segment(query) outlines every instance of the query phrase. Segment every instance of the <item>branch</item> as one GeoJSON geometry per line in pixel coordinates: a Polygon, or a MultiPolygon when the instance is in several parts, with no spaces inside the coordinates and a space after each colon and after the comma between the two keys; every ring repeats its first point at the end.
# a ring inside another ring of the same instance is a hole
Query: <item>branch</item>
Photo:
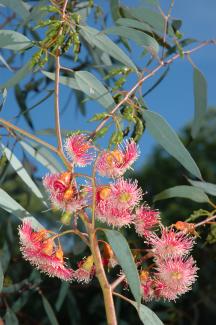
{"type": "MultiPolygon", "coordinates": [[[[96,135],[103,127],[106,123],[112,116],[122,105],[128,101],[128,100],[145,81],[156,74],[161,68],[170,64],[180,57],[179,53],[175,55],[170,59],[166,61],[161,61],[160,64],[147,74],[147,75],[142,77],[132,88],[126,95],[111,111],[109,115],[105,117],[97,127],[90,135],[93,139],[96,135]]],[[[208,40],[210,41],[205,41],[200,43],[199,45],[192,49],[187,51],[183,51],[184,56],[185,55],[189,55],[194,52],[206,46],[211,44],[216,45],[216,40],[208,40]]]]}

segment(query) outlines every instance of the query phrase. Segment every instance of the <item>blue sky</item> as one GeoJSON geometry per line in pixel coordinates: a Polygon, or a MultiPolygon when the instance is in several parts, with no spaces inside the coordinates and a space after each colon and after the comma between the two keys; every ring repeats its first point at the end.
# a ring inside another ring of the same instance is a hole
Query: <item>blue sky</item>
{"type": "MultiPolygon", "coordinates": [[[[158,112],[165,117],[175,130],[179,130],[189,121],[193,118],[194,105],[193,98],[192,66],[185,60],[178,60],[172,66],[168,78],[153,92],[146,98],[146,102],[151,110],[158,112]]],[[[182,31],[185,37],[193,37],[202,40],[216,38],[216,0],[198,0],[194,1],[190,0],[177,0],[172,12],[172,16],[183,20],[182,31]]],[[[210,106],[216,105],[216,93],[215,89],[216,81],[216,46],[209,46],[193,54],[192,58],[194,62],[204,74],[208,83],[208,102],[210,106]]],[[[41,129],[54,126],[53,104],[53,98],[50,98],[47,102],[33,111],[33,118],[36,129],[41,129]]],[[[62,119],[62,127],[68,129],[86,129],[87,125],[80,113],[76,112],[75,102],[73,101],[62,119]]],[[[142,155],[137,165],[138,170],[144,163],[148,163],[148,158],[155,143],[153,139],[146,132],[140,143],[142,155]]],[[[15,102],[12,90],[9,90],[9,94],[1,116],[8,119],[12,118],[18,111],[16,102],[15,102]]],[[[67,98],[69,90],[62,86],[60,103],[63,108],[67,98]]],[[[100,110],[97,104],[90,102],[88,105],[88,116],[92,116],[95,110],[100,110]]],[[[135,3],[140,4],[144,3],[144,0],[136,1],[126,0],[120,2],[133,7],[135,3]]],[[[170,1],[166,0],[161,0],[160,2],[163,9],[166,13],[170,1]]],[[[1,80],[7,79],[10,73],[2,68],[1,76],[1,80]]],[[[153,83],[154,79],[150,79],[143,87],[144,90],[153,83]]],[[[138,56],[140,52],[137,51],[134,43],[131,43],[135,50],[133,57],[138,56]]],[[[98,4],[101,3],[107,7],[108,1],[94,1],[98,4]]],[[[21,121],[19,125],[27,129],[25,122],[21,121]]],[[[55,139],[46,138],[54,143],[55,139]]],[[[132,80],[128,86],[132,86],[132,80]]],[[[32,98],[32,105],[35,101],[32,98]]],[[[90,19],[89,24],[93,23],[90,19]]]]}

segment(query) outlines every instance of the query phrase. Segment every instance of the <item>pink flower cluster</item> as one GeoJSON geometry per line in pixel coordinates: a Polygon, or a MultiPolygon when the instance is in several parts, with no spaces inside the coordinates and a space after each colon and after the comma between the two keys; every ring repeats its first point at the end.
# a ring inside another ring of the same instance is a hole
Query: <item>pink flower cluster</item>
{"type": "Polygon", "coordinates": [[[155,262],[154,271],[143,278],[142,271],[140,276],[143,293],[143,300],[149,300],[162,298],[165,300],[176,300],[178,297],[191,289],[191,285],[195,282],[197,275],[197,271],[198,269],[192,256],[188,256],[194,244],[194,239],[181,232],[176,232],[171,229],[163,228],[160,238],[157,234],[152,234],[148,239],[149,244],[152,246],[151,252],[155,262]]]}

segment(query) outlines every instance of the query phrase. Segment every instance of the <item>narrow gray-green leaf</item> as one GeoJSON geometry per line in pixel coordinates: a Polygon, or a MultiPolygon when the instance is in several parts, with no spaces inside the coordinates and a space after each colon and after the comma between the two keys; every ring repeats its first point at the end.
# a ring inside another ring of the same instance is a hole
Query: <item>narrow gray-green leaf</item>
{"type": "Polygon", "coordinates": [[[135,19],[125,18],[119,18],[116,22],[117,24],[122,26],[129,27],[145,31],[152,32],[152,31],[151,27],[147,24],[136,20],[135,19]]]}
{"type": "Polygon", "coordinates": [[[145,110],[143,113],[144,118],[146,122],[146,126],[150,133],[165,150],[172,156],[179,161],[181,165],[185,167],[189,172],[200,179],[202,178],[200,171],[198,167],[190,154],[181,141],[178,136],[172,128],[166,121],[162,116],[154,112],[145,110]]]}
{"type": "Polygon", "coordinates": [[[5,67],[10,71],[13,72],[12,68],[11,68],[7,62],[2,56],[1,54],[0,56],[0,60],[5,67]]]}
{"type": "Polygon", "coordinates": [[[1,91],[0,89],[0,91],[2,94],[2,100],[0,104],[0,111],[1,111],[5,103],[7,96],[7,89],[5,88],[1,91]]]}
{"type": "Polygon", "coordinates": [[[29,142],[27,143],[23,141],[19,141],[19,143],[23,148],[23,149],[27,152],[50,171],[51,173],[55,173],[62,172],[63,167],[47,149],[39,145],[32,142],[29,142]]]}
{"type": "MultiPolygon", "coordinates": [[[[68,77],[60,76],[59,80],[60,82],[60,83],[73,89],[80,90],[80,88],[76,80],[74,79],[76,78],[68,77]]],[[[55,81],[55,73],[53,73],[46,71],[43,70],[42,72],[45,76],[54,81],[55,81]]]]}
{"type": "Polygon", "coordinates": [[[109,92],[104,86],[101,81],[100,81],[92,74],[87,71],[80,71],[75,73],[75,77],[76,81],[78,84],[80,89],[91,98],[95,99],[102,105],[106,108],[108,109],[115,105],[113,98],[109,92]]]}
{"type": "Polygon", "coordinates": [[[28,17],[29,13],[28,8],[27,10],[27,5],[24,1],[18,0],[0,0],[0,4],[2,4],[8,7],[16,12],[21,18],[26,19],[28,17]]]}
{"type": "Polygon", "coordinates": [[[0,207],[6,211],[12,214],[21,219],[28,216],[31,216],[29,212],[27,211],[18,203],[6,192],[2,189],[0,189],[0,207]]]}
{"type": "Polygon", "coordinates": [[[161,192],[155,196],[154,197],[154,201],[157,201],[171,198],[176,197],[184,198],[192,200],[196,202],[202,203],[209,202],[209,198],[208,197],[202,189],[192,186],[185,185],[181,185],[179,186],[174,186],[176,187],[169,188],[161,192]]]}
{"type": "Polygon", "coordinates": [[[135,265],[133,257],[128,244],[126,240],[123,236],[122,234],[117,231],[113,230],[107,230],[104,230],[106,236],[110,244],[125,275],[126,275],[127,281],[138,305],[140,305],[141,301],[141,292],[140,290],[141,286],[139,277],[136,265],[135,265]]]}
{"type": "Polygon", "coordinates": [[[8,307],[4,318],[5,322],[5,325],[18,325],[19,323],[19,322],[14,312],[8,307]]]}
{"type": "Polygon", "coordinates": [[[14,73],[13,77],[12,77],[2,84],[0,84],[0,89],[8,88],[12,87],[18,83],[23,79],[30,73],[31,69],[31,64],[29,60],[24,66],[15,73],[14,73]]]}
{"type": "Polygon", "coordinates": [[[93,45],[100,49],[114,58],[118,61],[129,67],[130,67],[137,72],[137,69],[135,65],[129,57],[109,38],[105,35],[101,33],[98,30],[88,26],[89,27],[85,26],[81,27],[81,34],[86,40],[90,45],[93,45]]]}
{"type": "Polygon", "coordinates": [[[0,293],[1,293],[3,286],[4,276],[2,266],[0,261],[0,293]]]}
{"type": "Polygon", "coordinates": [[[0,48],[3,48],[11,50],[16,51],[22,50],[32,44],[31,43],[31,42],[27,37],[20,33],[12,30],[0,30],[0,48]]]}
{"type": "Polygon", "coordinates": [[[49,302],[44,295],[40,295],[42,296],[42,300],[44,308],[51,324],[52,325],[59,325],[59,324],[52,308],[49,302]]]}
{"type": "Polygon", "coordinates": [[[56,302],[55,305],[56,310],[58,311],[60,310],[63,303],[67,295],[69,287],[69,283],[67,282],[62,282],[59,292],[59,294],[56,302]]]}
{"type": "Polygon", "coordinates": [[[8,240],[5,240],[2,248],[0,254],[0,261],[3,272],[4,273],[6,272],[9,265],[10,259],[11,259],[11,255],[7,241],[8,240]]]}
{"type": "Polygon", "coordinates": [[[153,54],[157,54],[159,50],[159,45],[155,39],[147,34],[143,32],[129,27],[121,26],[117,26],[116,27],[108,28],[110,29],[106,30],[106,33],[109,33],[117,35],[128,38],[134,41],[139,45],[144,47],[150,52],[153,54]]]}
{"type": "Polygon", "coordinates": [[[162,321],[161,321],[158,317],[151,309],[146,306],[142,304],[138,307],[136,302],[135,301],[131,301],[131,304],[136,308],[139,315],[140,319],[144,325],[163,325],[162,321]]]}
{"type": "Polygon", "coordinates": [[[23,181],[29,188],[38,198],[43,200],[43,196],[41,192],[30,176],[27,172],[23,165],[15,155],[9,148],[7,148],[2,144],[1,144],[3,151],[12,167],[23,181]]]}
{"type": "Polygon", "coordinates": [[[193,121],[191,133],[193,138],[195,138],[199,133],[201,127],[204,121],[205,116],[207,108],[207,83],[205,78],[198,68],[194,68],[193,73],[193,80],[194,100],[195,108],[194,121],[193,121]]]}
{"type": "Polygon", "coordinates": [[[190,183],[192,185],[203,190],[205,192],[211,195],[216,196],[216,184],[214,184],[206,182],[196,181],[189,179],[188,180],[190,183]]]}

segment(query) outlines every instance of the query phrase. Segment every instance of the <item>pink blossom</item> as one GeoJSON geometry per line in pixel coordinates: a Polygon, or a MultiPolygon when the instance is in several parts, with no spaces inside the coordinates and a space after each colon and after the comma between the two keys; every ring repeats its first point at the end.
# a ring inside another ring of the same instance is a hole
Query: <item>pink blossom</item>
{"type": "Polygon", "coordinates": [[[115,206],[114,202],[113,202],[106,200],[102,200],[97,204],[96,209],[96,215],[97,219],[109,225],[111,225],[118,228],[131,224],[134,218],[133,214],[128,210],[130,209],[120,209],[115,206]]]}
{"type": "Polygon", "coordinates": [[[72,160],[73,164],[78,166],[80,167],[84,167],[87,165],[91,164],[91,163],[95,157],[95,154],[93,149],[94,147],[91,140],[90,140],[86,134],[74,134],[66,139],[65,144],[64,146],[69,158],[72,160]]]}
{"type": "Polygon", "coordinates": [[[162,298],[170,300],[175,300],[179,295],[183,294],[191,289],[191,285],[195,282],[197,276],[197,272],[198,268],[196,267],[195,262],[191,256],[187,260],[179,257],[171,258],[162,261],[162,260],[158,261],[156,277],[158,281],[158,293],[162,298]]]}
{"type": "Polygon", "coordinates": [[[76,185],[74,181],[69,176],[70,172],[63,172],[65,173],[50,174],[46,175],[43,180],[43,184],[45,188],[49,194],[50,200],[54,207],[61,209],[64,211],[70,212],[72,213],[83,208],[87,203],[87,199],[85,195],[83,196],[81,191],[78,190],[76,185]]]}
{"type": "Polygon", "coordinates": [[[88,256],[88,257],[78,263],[78,267],[80,267],[74,272],[73,277],[73,278],[77,280],[77,282],[84,283],[88,284],[91,280],[93,276],[95,273],[95,269],[94,265],[93,256],[88,256]]]}
{"type": "Polygon", "coordinates": [[[153,227],[159,224],[160,220],[159,212],[155,210],[152,210],[150,207],[146,206],[143,205],[136,210],[135,219],[134,221],[135,227],[136,232],[141,236],[149,237],[151,235],[153,227]]]}
{"type": "Polygon", "coordinates": [[[110,187],[111,189],[110,198],[109,198],[117,208],[122,209],[122,208],[131,210],[136,206],[138,205],[142,198],[142,189],[138,187],[137,181],[132,182],[131,180],[124,180],[123,178],[119,178],[113,185],[112,183],[110,187]]]}
{"type": "Polygon", "coordinates": [[[118,148],[112,151],[103,150],[101,154],[97,160],[96,165],[97,172],[102,176],[112,177],[114,178],[122,176],[131,166],[138,157],[139,155],[139,151],[136,143],[132,140],[125,142],[124,146],[118,146],[118,148]]]}
{"type": "Polygon", "coordinates": [[[52,277],[56,276],[57,277],[63,280],[68,281],[72,279],[74,270],[66,267],[63,258],[63,254],[62,250],[60,246],[56,246],[54,242],[50,236],[48,231],[45,229],[40,230],[33,228],[30,222],[24,221],[21,227],[19,227],[19,231],[21,250],[23,257],[36,267],[41,271],[47,274],[52,277]]]}
{"type": "Polygon", "coordinates": [[[159,237],[155,234],[152,234],[149,239],[149,243],[154,247],[152,249],[156,257],[162,258],[164,259],[168,257],[179,257],[183,256],[188,255],[192,248],[195,240],[184,233],[180,232],[176,232],[172,229],[163,228],[162,232],[161,237],[159,237]]]}

